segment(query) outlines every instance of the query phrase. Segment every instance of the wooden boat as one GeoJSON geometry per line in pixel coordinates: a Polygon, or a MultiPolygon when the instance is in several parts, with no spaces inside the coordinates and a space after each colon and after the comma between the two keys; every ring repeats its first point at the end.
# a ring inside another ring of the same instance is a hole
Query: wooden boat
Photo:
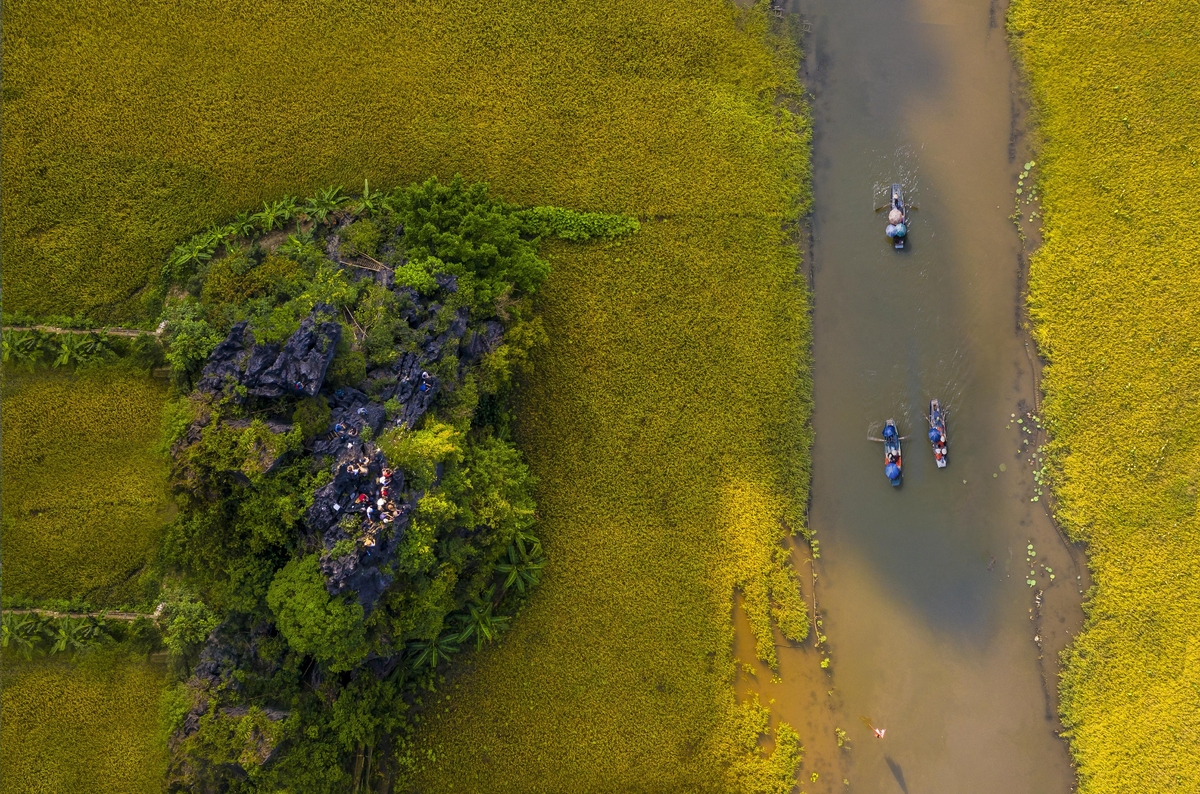
{"type": "Polygon", "coordinates": [[[891,185],[891,200],[888,208],[890,217],[891,211],[899,211],[902,219],[899,224],[892,224],[889,218],[888,229],[888,236],[892,239],[895,249],[899,250],[904,248],[907,234],[907,228],[909,220],[909,212],[903,200],[902,186],[897,182],[891,185]]]}
{"type": "Polygon", "coordinates": [[[902,476],[902,460],[901,441],[905,438],[899,435],[894,419],[888,419],[885,424],[882,438],[868,437],[869,440],[882,442],[884,446],[884,472],[893,487],[900,487],[902,476]]]}
{"type": "Polygon", "coordinates": [[[928,420],[930,425],[928,436],[931,444],[937,468],[946,468],[948,460],[948,439],[946,430],[945,413],[941,408],[939,401],[935,398],[930,401],[928,420]]]}

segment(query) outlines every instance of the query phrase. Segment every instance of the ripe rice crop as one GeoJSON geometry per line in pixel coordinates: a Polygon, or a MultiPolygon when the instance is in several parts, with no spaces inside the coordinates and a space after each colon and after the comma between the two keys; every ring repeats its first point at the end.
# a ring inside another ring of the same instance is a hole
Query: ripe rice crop
{"type": "Polygon", "coordinates": [[[1039,348],[1048,361],[1043,380],[1045,421],[1052,434],[1048,471],[1057,499],[1056,516],[1071,536],[1087,541],[1094,584],[1086,604],[1087,626],[1066,653],[1061,685],[1062,713],[1084,793],[1200,791],[1200,592],[1200,526],[1197,522],[1200,428],[1200,262],[1196,244],[1196,190],[1200,173],[1200,23],[1194,3],[1179,0],[1134,4],[1104,0],[1016,0],[1009,19],[1015,46],[1031,84],[1043,146],[1036,169],[1043,198],[1044,244],[1032,259],[1029,301],[1039,348]]]}
{"type": "Polygon", "coordinates": [[[123,5],[85,0],[65,7],[19,1],[6,8],[4,179],[13,186],[4,203],[5,293],[9,311],[135,318],[169,251],[193,232],[286,193],[308,195],[329,184],[381,188],[434,175],[486,181],[508,201],[628,214],[643,219],[642,229],[620,245],[546,246],[552,268],[541,307],[550,341],[527,388],[519,440],[542,482],[537,495],[548,559],[544,584],[498,649],[486,650],[426,711],[409,756],[414,776],[429,790],[585,790],[725,788],[741,791],[788,791],[798,746],[795,734],[781,725],[773,759],[760,758],[756,740],[767,724],[761,708],[734,702],[731,617],[734,586],[743,588],[763,659],[773,659],[772,622],[802,637],[806,618],[780,544],[788,526],[802,530],[808,483],[808,298],[787,228],[808,206],[808,127],[805,118],[776,105],[777,97],[798,94],[795,51],[768,35],[766,8],[742,11],[723,0],[592,3],[356,2],[340,1],[123,5]]]}
{"type": "Polygon", "coordinates": [[[7,657],[0,669],[0,704],[4,717],[0,730],[0,794],[150,794],[161,791],[166,762],[165,745],[159,731],[160,698],[166,677],[146,662],[102,653],[84,658],[77,664],[57,659],[42,659],[27,663],[7,657]]]}
{"type": "Polygon", "coordinates": [[[145,375],[118,367],[105,367],[73,374],[43,368],[33,373],[6,371],[3,383],[3,510],[4,596],[40,599],[82,599],[98,606],[137,603],[142,597],[136,578],[153,554],[167,508],[165,463],[154,450],[159,438],[165,387],[145,375]]]}

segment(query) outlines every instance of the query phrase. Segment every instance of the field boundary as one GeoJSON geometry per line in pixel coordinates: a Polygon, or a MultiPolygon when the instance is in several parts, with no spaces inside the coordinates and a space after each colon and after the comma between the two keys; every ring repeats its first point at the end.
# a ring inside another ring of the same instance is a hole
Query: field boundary
{"type": "Polygon", "coordinates": [[[10,614],[15,615],[32,614],[59,619],[64,618],[87,618],[91,617],[127,621],[132,621],[142,618],[148,618],[154,620],[159,617],[159,613],[146,613],[118,611],[70,612],[62,612],[46,609],[29,608],[25,609],[6,609],[0,610],[0,614],[6,615],[10,614]]]}

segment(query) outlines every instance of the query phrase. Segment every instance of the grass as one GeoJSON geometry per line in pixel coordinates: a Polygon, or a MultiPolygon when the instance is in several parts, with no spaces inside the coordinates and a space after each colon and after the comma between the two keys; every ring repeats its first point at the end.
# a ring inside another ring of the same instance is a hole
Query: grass
{"type": "Polygon", "coordinates": [[[1046,357],[1044,413],[1053,436],[1049,460],[1059,519],[1071,536],[1087,540],[1095,585],[1086,605],[1087,626],[1065,655],[1061,685],[1062,711],[1084,794],[1200,790],[1200,592],[1200,526],[1196,523],[1200,426],[1200,259],[1195,242],[1196,193],[1200,172],[1200,28],[1193,4],[1179,0],[1140,4],[1095,0],[1016,0],[1009,23],[1031,85],[1043,142],[1040,160],[1045,242],[1032,260],[1029,301],[1040,351],[1046,357]]]}
{"type": "Polygon", "coordinates": [[[154,4],[137,7],[87,0],[59,9],[25,1],[6,7],[4,172],[5,310],[129,319],[144,311],[141,296],[172,246],[206,224],[288,192],[304,196],[329,183],[380,187],[459,172],[515,202],[625,213],[643,218],[643,229],[620,246],[552,247],[543,307],[550,339],[528,391],[521,438],[542,481],[538,497],[549,561],[545,584],[500,649],[482,654],[476,668],[456,678],[446,714],[430,708],[413,747],[417,782],[431,790],[791,789],[797,738],[781,727],[772,759],[758,755],[762,707],[734,702],[730,619],[734,586],[743,588],[764,659],[773,658],[772,620],[797,637],[806,619],[780,543],[787,526],[802,528],[807,495],[808,319],[797,251],[781,230],[808,205],[808,130],[805,121],[775,107],[776,97],[796,91],[794,51],[771,47],[765,8],[742,12],[723,0],[592,3],[361,2],[154,4]]]}
{"type": "Polygon", "coordinates": [[[160,698],[166,677],[146,662],[110,654],[95,654],[74,664],[56,659],[43,659],[27,662],[7,658],[0,667],[0,704],[4,717],[0,732],[4,752],[0,757],[0,794],[104,794],[128,794],[160,792],[166,765],[165,745],[159,731],[160,698]]]}
{"type": "Polygon", "coordinates": [[[4,596],[9,598],[82,600],[98,606],[133,604],[143,599],[136,577],[154,553],[167,506],[165,462],[153,451],[159,437],[165,388],[145,375],[118,367],[106,367],[73,374],[43,368],[33,373],[6,371],[3,383],[3,510],[4,596]]]}

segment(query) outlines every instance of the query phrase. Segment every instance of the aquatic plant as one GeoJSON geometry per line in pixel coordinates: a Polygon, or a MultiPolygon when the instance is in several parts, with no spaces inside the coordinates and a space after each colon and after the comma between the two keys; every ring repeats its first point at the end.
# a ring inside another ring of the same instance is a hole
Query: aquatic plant
{"type": "Polygon", "coordinates": [[[1102,0],[1016,0],[1008,23],[1033,96],[1041,150],[1036,162],[1045,240],[1030,262],[1029,305],[1039,350],[1045,358],[1043,423],[1050,435],[1037,483],[1054,489],[1056,517],[1071,537],[1087,542],[1094,586],[1085,605],[1086,625],[1063,656],[1061,713],[1084,794],[1200,790],[1200,756],[1194,749],[1200,729],[1200,595],[1194,585],[1200,563],[1195,450],[1200,437],[1195,395],[1200,394],[1200,267],[1195,241],[1195,191],[1200,169],[1200,27],[1193,4],[1176,0],[1141,5],[1102,0]]]}

